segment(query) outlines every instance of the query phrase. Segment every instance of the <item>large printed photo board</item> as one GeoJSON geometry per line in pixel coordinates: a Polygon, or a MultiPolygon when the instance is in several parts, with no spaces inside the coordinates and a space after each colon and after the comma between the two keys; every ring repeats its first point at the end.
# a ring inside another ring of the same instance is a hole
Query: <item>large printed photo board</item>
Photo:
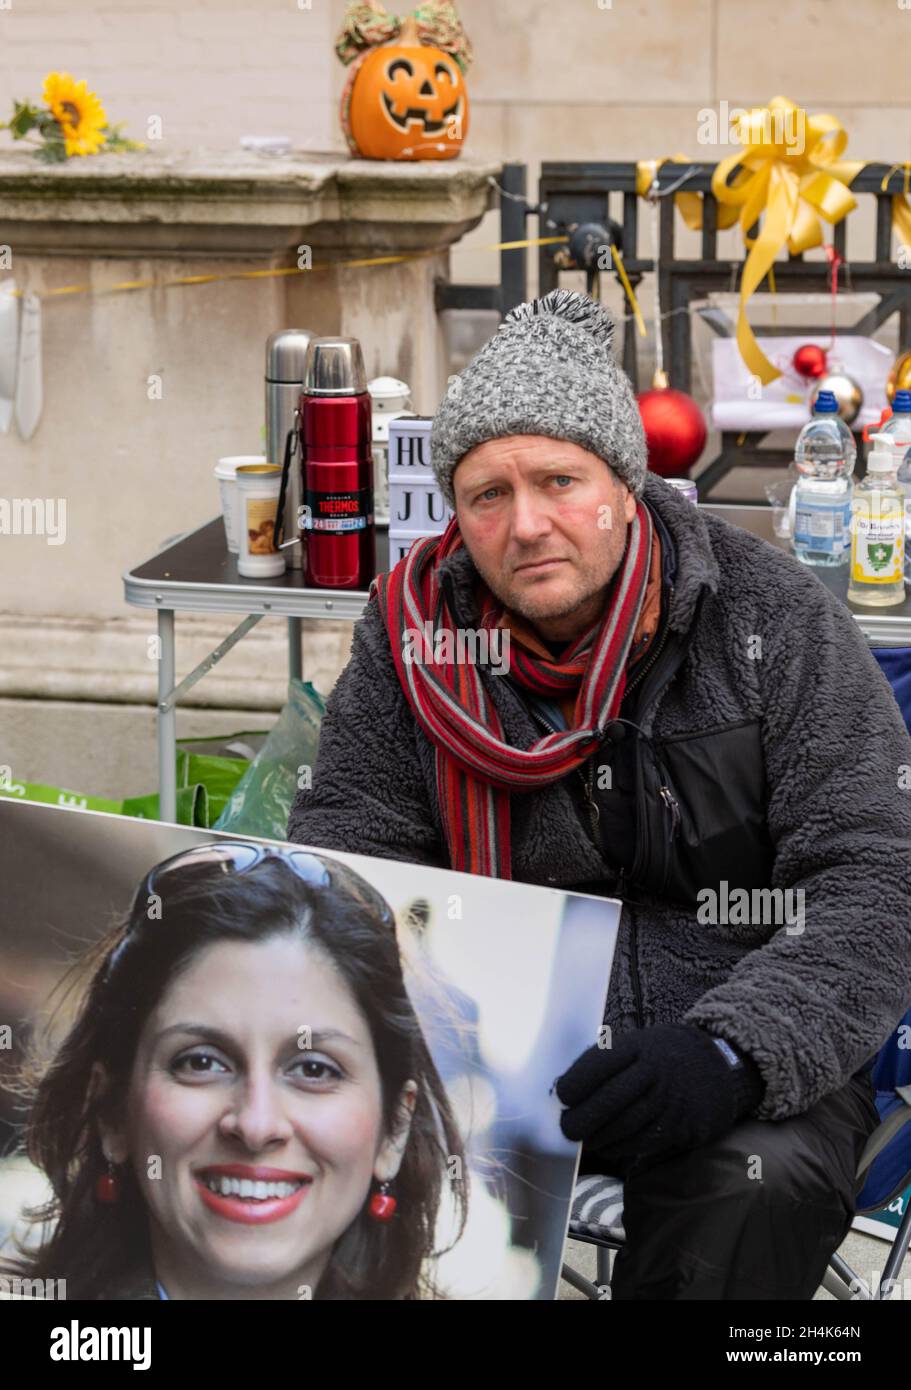
{"type": "Polygon", "coordinates": [[[0,948],[0,1239],[5,1259],[23,1245],[26,1271],[48,1282],[50,1297],[121,1299],[555,1299],[580,1148],[562,1136],[553,1082],[600,1035],[620,905],[601,898],[404,863],[18,801],[0,805],[0,870],[4,887],[0,948]]]}

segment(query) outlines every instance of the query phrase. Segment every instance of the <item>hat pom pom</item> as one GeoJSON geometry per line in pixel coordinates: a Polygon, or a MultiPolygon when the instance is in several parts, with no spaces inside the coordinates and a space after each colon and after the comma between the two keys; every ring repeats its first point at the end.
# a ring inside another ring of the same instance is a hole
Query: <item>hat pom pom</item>
{"type": "Polygon", "coordinates": [[[614,323],[610,313],[602,304],[581,292],[555,288],[542,297],[519,305],[510,310],[499,327],[500,332],[512,325],[545,314],[551,314],[568,320],[583,328],[606,350],[610,348],[613,339],[614,323]]]}

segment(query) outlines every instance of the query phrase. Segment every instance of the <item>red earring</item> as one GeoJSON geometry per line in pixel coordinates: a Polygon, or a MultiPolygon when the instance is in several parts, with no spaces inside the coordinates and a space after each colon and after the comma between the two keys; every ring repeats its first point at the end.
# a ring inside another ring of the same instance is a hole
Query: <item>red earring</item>
{"type": "Polygon", "coordinates": [[[397,1202],[395,1197],[388,1194],[389,1181],[380,1183],[379,1191],[375,1192],[371,1197],[368,1210],[371,1217],[378,1222],[384,1223],[392,1219],[397,1207],[397,1202]]]}
{"type": "Polygon", "coordinates": [[[107,1158],[108,1172],[98,1177],[95,1186],[95,1196],[97,1201],[104,1204],[114,1204],[119,1202],[121,1193],[120,1181],[115,1172],[113,1161],[107,1158]]]}

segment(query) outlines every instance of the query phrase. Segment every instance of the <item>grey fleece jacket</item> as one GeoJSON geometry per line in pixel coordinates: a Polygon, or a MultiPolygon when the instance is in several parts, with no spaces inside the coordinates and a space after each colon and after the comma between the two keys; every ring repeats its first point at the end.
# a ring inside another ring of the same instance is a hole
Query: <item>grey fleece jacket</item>
{"type": "MultiPolygon", "coordinates": [[[[643,498],[663,519],[676,546],[678,571],[667,614],[672,627],[690,636],[687,654],[670,683],[636,718],[647,735],[686,735],[752,718],[759,721],[767,788],[766,823],[775,851],[769,887],[804,890],[803,931],[775,925],[701,924],[691,910],[639,891],[623,909],[604,1018],[616,1034],[638,1026],[630,953],[630,924],[635,913],[643,1025],[682,1022],[700,1025],[753,1057],[766,1088],[755,1116],[776,1121],[800,1113],[840,1086],[880,1049],[911,1001],[911,791],[903,789],[911,762],[911,740],[889,685],[850,612],[795,558],[697,508],[650,474],[643,498]]],[[[313,846],[449,868],[435,786],[433,746],[416,723],[399,684],[378,604],[372,600],[354,628],[351,656],[328,699],[311,789],[298,792],[289,820],[288,839],[313,846]]],[[[540,791],[512,796],[512,873],[518,881],[611,894],[617,876],[579,819],[563,779],[540,791]]],[[[482,673],[512,746],[530,748],[542,729],[490,672],[482,673]]],[[[448,559],[462,611],[473,612],[474,567],[464,547],[448,559]]]]}

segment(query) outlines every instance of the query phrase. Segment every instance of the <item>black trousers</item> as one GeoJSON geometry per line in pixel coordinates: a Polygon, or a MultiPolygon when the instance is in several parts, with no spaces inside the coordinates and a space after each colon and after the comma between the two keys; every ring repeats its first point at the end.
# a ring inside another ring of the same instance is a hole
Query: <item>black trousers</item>
{"type": "Polygon", "coordinates": [[[611,1281],[612,1300],[811,1300],[822,1282],[829,1259],[848,1233],[855,1211],[855,1200],[866,1177],[856,1180],[856,1167],[867,1139],[879,1122],[870,1075],[866,1074],[820,1100],[804,1114],[778,1122],[747,1119],[710,1144],[641,1168],[634,1165],[625,1179],[623,1221],[627,1244],[616,1253],[611,1281]]]}

